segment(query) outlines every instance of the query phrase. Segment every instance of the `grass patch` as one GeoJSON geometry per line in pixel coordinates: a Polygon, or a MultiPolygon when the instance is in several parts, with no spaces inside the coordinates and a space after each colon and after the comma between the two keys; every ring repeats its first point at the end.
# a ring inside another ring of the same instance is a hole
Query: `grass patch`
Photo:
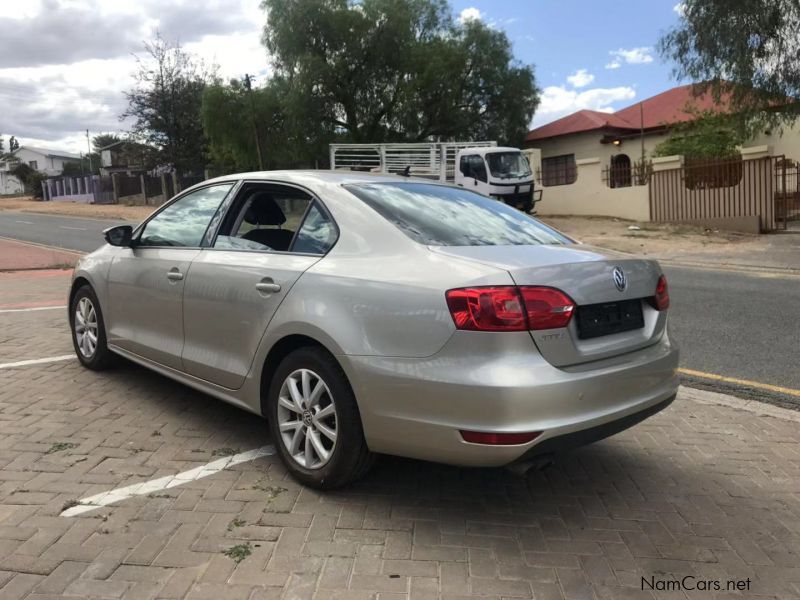
{"type": "Polygon", "coordinates": [[[220,457],[231,456],[236,454],[239,452],[233,448],[225,447],[214,449],[211,456],[220,457]]]}
{"type": "Polygon", "coordinates": [[[242,519],[238,518],[234,518],[229,524],[227,527],[227,529],[230,533],[234,528],[238,528],[243,526],[246,525],[246,521],[242,519]]]}
{"type": "Polygon", "coordinates": [[[250,487],[251,489],[260,491],[264,492],[267,500],[270,501],[274,499],[287,490],[288,489],[278,486],[269,486],[259,482],[250,487]]]}
{"type": "Polygon", "coordinates": [[[80,503],[79,501],[73,499],[66,501],[62,506],[62,512],[68,510],[68,509],[79,505],[80,503]]]}
{"type": "Polygon", "coordinates": [[[239,563],[246,558],[252,553],[252,546],[248,543],[244,543],[233,546],[224,551],[223,550],[223,554],[234,560],[235,563],[239,563]]]}
{"type": "Polygon", "coordinates": [[[77,444],[66,442],[58,442],[52,444],[50,448],[44,454],[50,454],[70,449],[77,447],[77,444]]]}

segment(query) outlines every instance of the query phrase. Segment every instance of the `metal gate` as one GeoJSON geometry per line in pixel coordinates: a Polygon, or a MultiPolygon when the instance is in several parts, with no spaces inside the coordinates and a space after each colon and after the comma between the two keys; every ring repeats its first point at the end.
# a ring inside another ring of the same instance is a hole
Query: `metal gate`
{"type": "Polygon", "coordinates": [[[791,205],[796,207],[797,191],[797,165],[792,160],[794,171],[786,167],[778,167],[787,163],[783,155],[745,160],[740,158],[720,160],[689,160],[680,168],[653,172],[649,192],[651,220],[658,222],[687,222],[753,216],[759,217],[761,231],[772,231],[785,228],[791,205]]]}
{"type": "Polygon", "coordinates": [[[775,175],[776,179],[775,190],[776,220],[780,229],[787,229],[792,225],[800,225],[800,178],[798,177],[800,169],[800,162],[782,157],[775,164],[775,175]]]}

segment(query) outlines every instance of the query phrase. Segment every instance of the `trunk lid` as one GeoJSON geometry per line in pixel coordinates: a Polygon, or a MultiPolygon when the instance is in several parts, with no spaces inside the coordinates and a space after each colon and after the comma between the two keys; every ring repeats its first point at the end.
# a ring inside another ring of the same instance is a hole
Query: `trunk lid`
{"type": "Polygon", "coordinates": [[[623,354],[655,343],[664,332],[667,312],[655,310],[646,299],[653,297],[661,270],[656,261],[589,246],[576,245],[430,247],[434,252],[456,258],[475,261],[506,270],[517,285],[547,286],[559,289],[571,297],[577,306],[567,328],[530,331],[531,337],[541,353],[553,366],[566,367],[623,354]],[[627,284],[621,291],[615,283],[614,270],[621,269],[627,284]],[[605,333],[601,322],[610,321],[613,333],[605,333]]]}

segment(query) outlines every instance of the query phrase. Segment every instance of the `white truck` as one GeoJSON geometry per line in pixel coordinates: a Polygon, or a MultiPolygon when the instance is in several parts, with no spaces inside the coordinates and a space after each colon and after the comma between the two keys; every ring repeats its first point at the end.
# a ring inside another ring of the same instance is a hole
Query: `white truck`
{"type": "Polygon", "coordinates": [[[355,170],[398,174],[433,179],[458,185],[504,202],[532,214],[535,205],[541,198],[541,190],[534,190],[534,178],[529,162],[518,148],[498,147],[495,141],[476,142],[350,144],[330,144],[330,166],[332,170],[355,170]]]}

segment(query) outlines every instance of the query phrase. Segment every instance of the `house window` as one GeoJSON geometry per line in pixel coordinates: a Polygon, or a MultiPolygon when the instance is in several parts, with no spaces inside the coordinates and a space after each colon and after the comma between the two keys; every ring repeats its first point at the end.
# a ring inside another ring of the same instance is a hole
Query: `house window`
{"type": "Polygon", "coordinates": [[[609,183],[611,188],[630,187],[632,183],[632,168],[630,158],[625,154],[620,154],[612,157],[611,163],[609,183]]]}
{"type": "Polygon", "coordinates": [[[569,185],[575,182],[577,178],[577,172],[574,154],[570,154],[551,157],[543,158],[541,162],[541,178],[543,186],[569,185]]]}
{"type": "Polygon", "coordinates": [[[35,160],[31,161],[29,161],[29,166],[34,170],[38,170],[38,162],[35,160]]]}

